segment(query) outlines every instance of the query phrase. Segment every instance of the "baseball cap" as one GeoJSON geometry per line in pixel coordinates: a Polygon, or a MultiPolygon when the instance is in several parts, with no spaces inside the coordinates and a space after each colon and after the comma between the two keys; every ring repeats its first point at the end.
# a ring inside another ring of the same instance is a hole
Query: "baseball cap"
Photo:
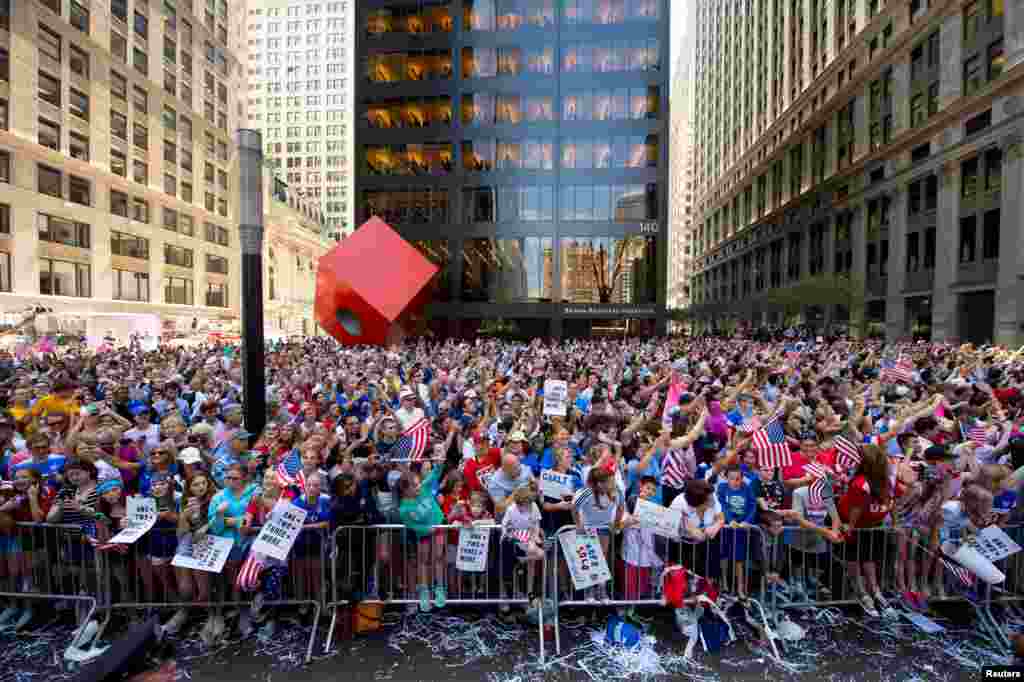
{"type": "Polygon", "coordinates": [[[194,447],[188,447],[179,452],[179,458],[183,464],[194,464],[200,462],[201,458],[199,450],[194,447]]]}

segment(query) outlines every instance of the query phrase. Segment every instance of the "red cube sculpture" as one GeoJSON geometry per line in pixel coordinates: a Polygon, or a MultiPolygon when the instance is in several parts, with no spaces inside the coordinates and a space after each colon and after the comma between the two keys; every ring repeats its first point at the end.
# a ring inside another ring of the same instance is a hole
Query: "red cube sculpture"
{"type": "Polygon", "coordinates": [[[351,235],[320,258],[317,279],[315,310],[317,321],[324,330],[340,342],[351,345],[366,344],[379,345],[395,341],[403,335],[400,323],[401,316],[413,314],[426,302],[425,288],[439,269],[377,216],[373,216],[351,235]]]}

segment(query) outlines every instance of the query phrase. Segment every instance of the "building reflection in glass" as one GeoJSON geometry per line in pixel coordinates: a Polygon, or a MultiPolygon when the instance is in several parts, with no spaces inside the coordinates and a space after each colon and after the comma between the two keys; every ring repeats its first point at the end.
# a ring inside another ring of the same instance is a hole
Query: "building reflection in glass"
{"type": "Polygon", "coordinates": [[[371,38],[385,37],[391,34],[406,34],[417,35],[433,33],[449,33],[454,29],[450,2],[439,2],[425,1],[409,7],[378,9],[369,11],[366,16],[365,34],[371,38]]]}
{"type": "Polygon", "coordinates": [[[415,97],[390,99],[365,104],[365,119],[371,128],[419,128],[434,125],[450,125],[452,121],[452,107],[451,98],[447,96],[437,97],[415,97]]]}
{"type": "Polygon", "coordinates": [[[623,304],[652,303],[656,301],[657,262],[656,257],[656,239],[652,236],[631,236],[627,237],[601,237],[561,238],[561,271],[562,297],[565,302],[578,303],[608,303],[623,304]]]}
{"type": "Polygon", "coordinates": [[[414,240],[409,242],[414,246],[429,260],[434,264],[438,266],[439,270],[429,284],[431,300],[444,302],[450,300],[450,285],[449,266],[451,257],[449,240],[414,240]]]}
{"type": "Polygon", "coordinates": [[[366,58],[365,74],[368,81],[374,83],[396,83],[404,81],[416,81],[440,79],[448,79],[452,77],[452,61],[451,50],[429,50],[371,54],[366,58]]]}
{"type": "Polygon", "coordinates": [[[551,302],[554,268],[553,240],[548,237],[524,237],[520,238],[492,239],[486,238],[466,240],[463,244],[462,300],[467,301],[497,303],[522,302],[551,302]]]}
{"type": "Polygon", "coordinates": [[[441,223],[450,220],[448,190],[436,188],[415,188],[409,189],[363,190],[360,195],[359,218],[360,224],[375,215],[379,217],[390,225],[441,223]]]}

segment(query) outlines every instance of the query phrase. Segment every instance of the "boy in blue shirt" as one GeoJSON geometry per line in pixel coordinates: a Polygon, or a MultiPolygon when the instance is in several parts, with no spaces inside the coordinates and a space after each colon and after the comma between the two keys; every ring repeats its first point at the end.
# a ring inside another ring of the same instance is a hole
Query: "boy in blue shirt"
{"type": "Polygon", "coordinates": [[[734,571],[736,578],[736,589],[738,597],[744,601],[747,597],[745,567],[749,530],[757,513],[757,500],[753,484],[744,480],[740,467],[733,465],[726,470],[726,480],[719,483],[716,492],[724,514],[726,526],[723,530],[722,552],[723,560],[730,560],[734,562],[734,571]]]}

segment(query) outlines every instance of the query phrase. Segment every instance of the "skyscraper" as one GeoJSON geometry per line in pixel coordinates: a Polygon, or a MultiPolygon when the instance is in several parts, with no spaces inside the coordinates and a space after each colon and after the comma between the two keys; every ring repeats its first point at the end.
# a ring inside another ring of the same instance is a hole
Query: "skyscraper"
{"type": "Polygon", "coordinates": [[[466,0],[462,2],[362,2],[355,17],[359,71],[356,89],[356,197],[357,223],[376,213],[440,265],[430,309],[436,334],[473,333],[485,319],[511,320],[524,336],[583,335],[611,326],[638,333],[664,329],[667,219],[668,121],[668,3],[664,0],[612,0],[556,2],[552,0],[466,0]]]}
{"type": "Polygon", "coordinates": [[[803,321],[822,328],[836,322],[893,339],[908,337],[1004,343],[1016,347],[1024,340],[1024,248],[1021,240],[1024,170],[1021,151],[1024,6],[999,0],[882,2],[878,0],[751,0],[742,3],[699,0],[695,107],[697,254],[693,284],[695,308],[707,323],[726,316],[765,322],[803,321]],[[801,283],[839,284],[832,296],[801,298],[801,283]]]}
{"type": "Polygon", "coordinates": [[[693,194],[693,123],[692,44],[684,46],[672,79],[672,97],[670,143],[670,203],[668,276],[668,306],[674,309],[687,309],[690,304],[690,281],[692,260],[693,194]]]}
{"type": "Polygon", "coordinates": [[[247,32],[249,90],[247,100],[248,126],[262,129],[267,163],[292,191],[319,202],[324,212],[328,233],[337,239],[354,229],[352,212],[353,158],[351,150],[352,136],[352,47],[354,2],[347,0],[253,0],[249,5],[247,32]]]}

